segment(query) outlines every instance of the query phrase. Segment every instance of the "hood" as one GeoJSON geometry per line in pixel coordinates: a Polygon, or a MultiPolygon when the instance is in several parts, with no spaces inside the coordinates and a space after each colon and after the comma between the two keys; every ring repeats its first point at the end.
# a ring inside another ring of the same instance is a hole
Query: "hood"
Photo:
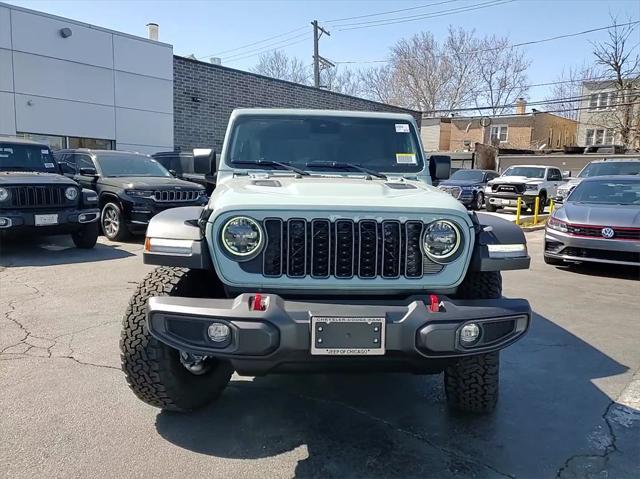
{"type": "Polygon", "coordinates": [[[543,182],[544,180],[540,178],[530,178],[522,176],[502,176],[488,182],[490,185],[497,184],[513,184],[530,183],[543,182]]]}
{"type": "Polygon", "coordinates": [[[0,185],[26,185],[45,184],[64,185],[77,186],[77,183],[71,179],[59,174],[40,172],[20,172],[2,171],[0,174],[0,185]]]}
{"type": "Polygon", "coordinates": [[[582,178],[573,178],[563,183],[565,184],[560,187],[562,188],[571,188],[576,186],[584,179],[582,178]]]}
{"type": "Polygon", "coordinates": [[[599,205],[568,202],[554,213],[554,216],[559,219],[571,223],[586,225],[618,227],[640,227],[640,206],[608,205],[599,205]]]}
{"type": "Polygon", "coordinates": [[[199,190],[204,188],[195,183],[171,177],[104,177],[99,180],[101,184],[110,186],[119,187],[126,189],[172,189],[176,188],[188,190],[199,190]]]}
{"type": "Polygon", "coordinates": [[[303,178],[273,176],[266,179],[260,179],[242,176],[232,178],[217,185],[211,198],[211,203],[215,210],[233,210],[246,208],[263,209],[321,209],[329,211],[343,209],[378,211],[397,209],[402,212],[421,212],[441,209],[452,210],[468,216],[465,207],[450,195],[436,188],[419,181],[396,181],[372,180],[350,177],[301,177],[303,178]]]}
{"type": "Polygon", "coordinates": [[[469,180],[453,180],[449,179],[449,180],[440,181],[439,186],[473,186],[480,185],[483,183],[481,182],[469,180]]]}

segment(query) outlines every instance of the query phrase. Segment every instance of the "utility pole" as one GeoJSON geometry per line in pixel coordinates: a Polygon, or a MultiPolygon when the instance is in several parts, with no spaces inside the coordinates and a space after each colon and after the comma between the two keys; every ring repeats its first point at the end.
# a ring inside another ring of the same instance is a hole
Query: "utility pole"
{"type": "Polygon", "coordinates": [[[314,43],[314,53],[313,57],[314,71],[314,85],[316,88],[320,88],[320,74],[322,67],[328,68],[336,66],[333,63],[319,55],[319,41],[323,33],[330,37],[330,33],[322,27],[318,25],[318,21],[314,20],[311,24],[313,25],[314,43]]]}

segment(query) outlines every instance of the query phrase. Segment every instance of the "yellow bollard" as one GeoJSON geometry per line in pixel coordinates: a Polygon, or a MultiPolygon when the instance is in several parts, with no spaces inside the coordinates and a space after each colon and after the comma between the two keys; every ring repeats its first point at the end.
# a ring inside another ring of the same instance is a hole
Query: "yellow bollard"
{"type": "Polygon", "coordinates": [[[516,222],[515,220],[516,225],[520,225],[520,220],[522,201],[520,196],[519,198],[518,196],[517,201],[516,220],[516,222]]]}
{"type": "Polygon", "coordinates": [[[540,202],[540,197],[538,196],[537,195],[535,199],[534,214],[534,219],[533,223],[534,225],[538,223],[538,219],[540,202]]]}
{"type": "Polygon", "coordinates": [[[550,216],[553,212],[554,208],[554,203],[553,199],[550,200],[549,209],[549,214],[550,216]]]}

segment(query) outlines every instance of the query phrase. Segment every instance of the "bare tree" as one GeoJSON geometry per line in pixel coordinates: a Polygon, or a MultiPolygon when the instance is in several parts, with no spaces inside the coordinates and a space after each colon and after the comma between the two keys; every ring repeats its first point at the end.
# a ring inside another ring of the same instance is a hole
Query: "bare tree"
{"type": "Polygon", "coordinates": [[[413,106],[408,94],[405,90],[402,81],[398,78],[398,74],[391,65],[383,65],[385,66],[374,67],[359,71],[361,90],[361,94],[365,97],[372,100],[402,107],[409,107],[413,106]]]}
{"type": "Polygon", "coordinates": [[[469,52],[478,63],[476,89],[474,97],[476,107],[488,107],[489,114],[496,115],[506,113],[510,111],[516,99],[522,97],[526,97],[528,90],[526,73],[531,62],[525,58],[524,53],[511,47],[508,37],[497,37],[493,35],[481,40],[479,44],[480,48],[476,51],[469,52]]]}
{"type": "Polygon", "coordinates": [[[551,86],[550,92],[544,99],[549,102],[543,106],[548,110],[553,111],[557,111],[557,115],[573,120],[577,120],[580,106],[583,86],[583,82],[594,79],[599,76],[595,67],[584,64],[581,66],[573,66],[562,70],[561,74],[557,78],[557,83],[551,86]]]}
{"type": "Polygon", "coordinates": [[[629,44],[637,39],[637,33],[632,36],[638,25],[634,24],[620,25],[616,18],[612,18],[613,27],[608,30],[608,39],[601,42],[592,43],[596,60],[596,65],[602,69],[604,76],[610,76],[612,79],[609,85],[602,85],[614,89],[615,93],[613,105],[609,103],[613,108],[598,115],[603,127],[614,128],[620,135],[621,143],[629,147],[640,146],[640,97],[640,54],[633,52],[638,45],[629,44]]]}
{"type": "Polygon", "coordinates": [[[353,96],[359,96],[361,93],[361,80],[358,72],[347,68],[339,67],[325,68],[321,72],[321,86],[331,91],[353,96]]]}
{"type": "Polygon", "coordinates": [[[251,72],[283,80],[304,84],[309,84],[311,76],[310,66],[306,66],[301,59],[295,57],[291,57],[278,50],[274,51],[265,53],[260,56],[257,64],[250,69],[251,72]]]}

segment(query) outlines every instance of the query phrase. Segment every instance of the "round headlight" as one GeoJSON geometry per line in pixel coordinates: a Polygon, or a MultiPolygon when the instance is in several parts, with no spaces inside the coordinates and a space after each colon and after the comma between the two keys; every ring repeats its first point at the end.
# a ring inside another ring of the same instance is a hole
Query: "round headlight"
{"type": "Polygon", "coordinates": [[[242,257],[246,257],[254,254],[258,252],[263,243],[263,235],[262,230],[257,221],[247,217],[235,217],[228,220],[222,228],[221,239],[224,247],[231,255],[242,257]]]}
{"type": "Polygon", "coordinates": [[[461,243],[461,236],[458,227],[452,222],[445,220],[440,220],[430,223],[426,229],[423,238],[423,248],[424,252],[428,257],[437,262],[445,261],[450,259],[455,255],[459,248],[461,243]]]}
{"type": "Polygon", "coordinates": [[[8,199],[9,195],[9,194],[8,190],[4,188],[0,188],[0,202],[5,200],[8,199]]]}
{"type": "Polygon", "coordinates": [[[72,200],[71,201],[76,199],[78,195],[78,191],[76,188],[72,187],[68,187],[65,191],[65,195],[68,200],[72,200]]]}

